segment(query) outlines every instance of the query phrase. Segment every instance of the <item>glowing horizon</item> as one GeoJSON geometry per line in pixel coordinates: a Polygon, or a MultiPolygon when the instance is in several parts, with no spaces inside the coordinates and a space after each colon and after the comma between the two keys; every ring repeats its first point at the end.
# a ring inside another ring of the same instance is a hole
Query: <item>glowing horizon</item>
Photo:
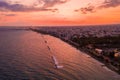
{"type": "Polygon", "coordinates": [[[27,0],[22,1],[20,0],[0,0],[0,26],[38,26],[49,26],[68,25],[88,25],[105,24],[120,24],[120,1],[118,0],[29,0],[31,1],[27,0]]]}

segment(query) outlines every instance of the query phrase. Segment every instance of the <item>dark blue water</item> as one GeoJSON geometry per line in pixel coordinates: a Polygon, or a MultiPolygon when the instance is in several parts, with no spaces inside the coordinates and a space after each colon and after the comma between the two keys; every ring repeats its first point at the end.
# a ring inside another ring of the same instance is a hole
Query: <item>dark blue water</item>
{"type": "Polygon", "coordinates": [[[44,35],[36,33],[31,31],[15,30],[3,30],[5,31],[0,31],[0,80],[119,80],[120,76],[114,72],[110,70],[105,67],[101,67],[102,63],[100,63],[92,58],[87,56],[87,55],[77,50],[61,40],[48,35],[44,35]],[[54,56],[59,64],[63,66],[63,68],[56,68],[54,60],[53,61],[52,56],[54,56]]]}

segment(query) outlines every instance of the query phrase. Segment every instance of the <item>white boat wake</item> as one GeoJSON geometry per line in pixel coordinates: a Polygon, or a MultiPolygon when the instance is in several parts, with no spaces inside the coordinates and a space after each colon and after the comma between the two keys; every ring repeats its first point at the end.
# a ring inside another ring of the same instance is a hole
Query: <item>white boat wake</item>
{"type": "Polygon", "coordinates": [[[63,66],[61,64],[60,66],[55,56],[52,56],[52,58],[54,62],[56,68],[63,68],[63,66]]]}
{"type": "MultiPolygon", "coordinates": [[[[52,56],[52,58],[54,62],[55,66],[57,69],[62,68],[64,67],[61,65],[60,66],[55,56],[52,56]]],[[[42,36],[44,40],[44,41],[46,44],[49,50],[51,51],[51,50],[49,46],[47,45],[47,41],[45,40],[43,36],[42,36]]],[[[52,53],[53,52],[51,52],[51,53],[52,53]]]]}

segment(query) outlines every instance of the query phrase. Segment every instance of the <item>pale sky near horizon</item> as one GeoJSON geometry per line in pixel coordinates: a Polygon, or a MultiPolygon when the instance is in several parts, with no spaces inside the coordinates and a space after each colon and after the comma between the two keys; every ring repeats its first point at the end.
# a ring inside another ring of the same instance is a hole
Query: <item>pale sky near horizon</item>
{"type": "Polygon", "coordinates": [[[31,26],[29,25],[36,26],[46,26],[51,25],[49,26],[56,25],[80,25],[103,24],[119,24],[120,22],[120,0],[0,0],[0,26],[31,26]]]}

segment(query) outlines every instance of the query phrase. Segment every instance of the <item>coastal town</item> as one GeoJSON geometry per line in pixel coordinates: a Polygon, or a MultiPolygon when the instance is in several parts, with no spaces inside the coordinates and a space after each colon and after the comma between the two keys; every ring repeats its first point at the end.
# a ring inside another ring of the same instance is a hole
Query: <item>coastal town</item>
{"type": "Polygon", "coordinates": [[[103,26],[90,26],[74,27],[53,27],[31,28],[30,29],[36,32],[44,34],[51,35],[55,37],[59,38],[64,41],[70,44],[78,49],[82,51],[99,61],[105,64],[101,66],[106,66],[110,69],[118,73],[119,75],[120,73],[120,40],[119,42],[120,36],[120,25],[105,25],[103,26]]]}

